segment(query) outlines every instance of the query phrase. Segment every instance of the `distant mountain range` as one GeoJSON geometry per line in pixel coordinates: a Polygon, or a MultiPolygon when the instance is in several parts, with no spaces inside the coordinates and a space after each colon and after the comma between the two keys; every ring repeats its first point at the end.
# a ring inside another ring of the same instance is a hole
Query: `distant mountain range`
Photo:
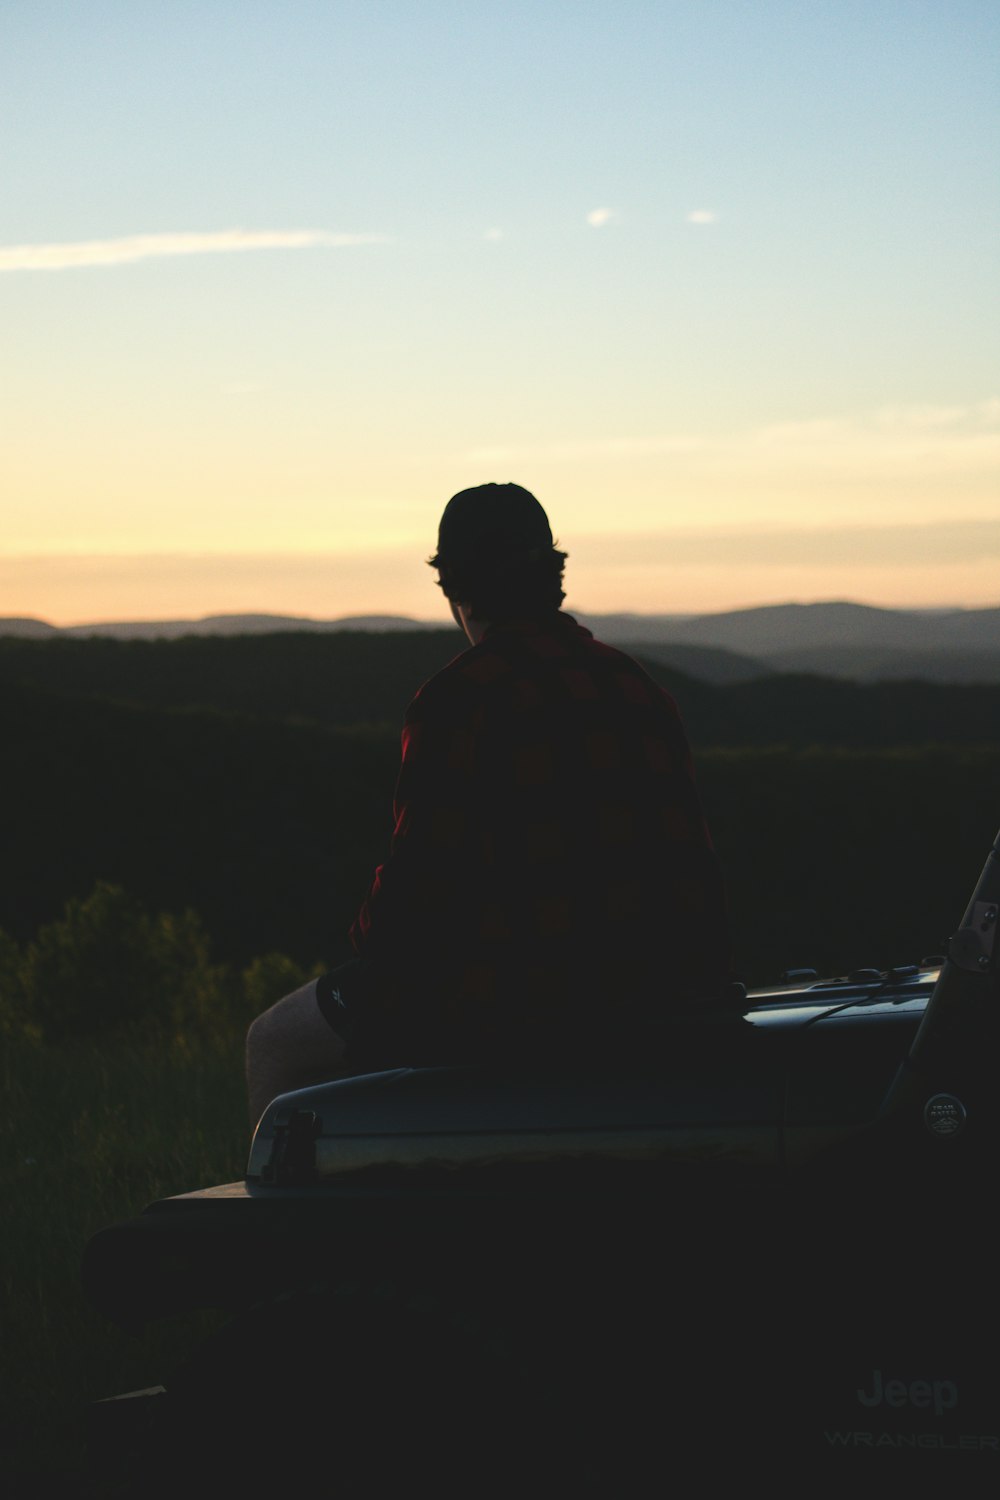
{"type": "MultiPolygon", "coordinates": [[[[576,614],[598,637],[706,681],[721,683],[745,681],[777,673],[814,674],[860,681],[912,679],[945,682],[1000,682],[1000,608],[929,610],[881,609],[844,600],[813,604],[785,604],[700,615],[576,614]]],[[[0,635],[39,638],[100,635],[126,639],[174,639],[191,635],[255,635],[301,631],[316,632],[441,630],[442,623],[389,615],[351,616],[327,620],[271,614],[213,615],[194,620],[111,622],[59,628],[36,618],[0,618],[0,635]]]]}
{"type": "Polygon", "coordinates": [[[304,616],[262,614],[210,615],[195,619],[179,619],[159,621],[118,621],[61,627],[33,617],[0,617],[0,635],[41,638],[57,636],[108,636],[123,639],[174,639],[191,635],[250,635],[305,631],[333,631],[356,630],[381,632],[394,630],[441,629],[443,622],[425,622],[402,616],[363,615],[321,620],[304,616]]]}
{"type": "Polygon", "coordinates": [[[815,674],[864,682],[907,679],[946,682],[1000,682],[1000,608],[930,611],[888,610],[845,601],[805,605],[789,604],[686,617],[622,615],[579,617],[611,644],[627,644],[644,655],[708,681],[735,682],[775,673],[815,674]]]}

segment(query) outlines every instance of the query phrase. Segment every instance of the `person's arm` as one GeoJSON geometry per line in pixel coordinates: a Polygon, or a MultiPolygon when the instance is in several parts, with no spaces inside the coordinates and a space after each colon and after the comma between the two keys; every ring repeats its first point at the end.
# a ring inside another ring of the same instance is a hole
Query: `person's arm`
{"type": "Polygon", "coordinates": [[[698,1000],[718,1000],[728,996],[734,979],[728,895],[724,875],[704,811],[690,745],[676,702],[665,690],[654,684],[662,709],[662,736],[667,763],[675,769],[671,782],[675,799],[665,820],[676,848],[677,876],[671,883],[671,908],[678,941],[674,964],[675,982],[698,1000]]]}
{"type": "Polygon", "coordinates": [[[377,869],[370,888],[351,929],[352,944],[376,979],[373,989],[387,997],[410,977],[410,987],[441,966],[460,938],[468,890],[467,876],[469,841],[473,837],[471,786],[477,750],[474,723],[462,698],[445,683],[424,688],[407,710],[402,737],[402,758],[393,804],[394,826],[387,857],[377,869]]]}

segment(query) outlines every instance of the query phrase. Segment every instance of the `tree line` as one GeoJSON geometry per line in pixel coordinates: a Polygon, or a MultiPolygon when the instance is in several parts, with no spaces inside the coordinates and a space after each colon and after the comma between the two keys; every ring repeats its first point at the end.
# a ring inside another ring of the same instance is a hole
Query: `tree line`
{"type": "MultiPolygon", "coordinates": [[[[189,636],[174,640],[120,640],[106,637],[0,638],[0,685],[21,685],[62,695],[141,704],[151,708],[193,708],[336,727],[397,723],[416,688],[462,649],[463,639],[455,629],[395,632],[297,632],[235,637],[189,636]]],[[[760,745],[876,747],[934,743],[979,744],[1000,742],[1000,684],[955,684],[897,681],[864,684],[807,674],[781,674],[727,685],[710,684],[654,660],[642,659],[649,673],[676,698],[693,743],[699,747],[760,745]]]]}
{"type": "MultiPolygon", "coordinates": [[[[0,914],[7,990],[47,1035],[73,1029],[72,1015],[101,1015],[119,1025],[117,1003],[73,976],[102,966],[74,956],[86,926],[79,907],[103,892],[96,909],[135,938],[105,966],[154,1024],[203,1024],[208,1014],[242,1015],[279,997],[280,983],[349,957],[348,929],[388,841],[399,744],[396,727],[344,727],[194,708],[158,708],[8,684],[3,690],[4,728],[0,740],[0,841],[0,914]],[[274,984],[240,978],[266,958],[274,984]],[[60,922],[76,936],[59,938],[59,963],[51,956],[60,922]],[[143,953],[159,975],[133,968],[143,953]],[[107,888],[123,893],[110,906],[107,888]]],[[[809,965],[825,973],[915,961],[940,949],[958,919],[1000,820],[1000,758],[991,744],[856,748],[813,745],[714,747],[694,744],[699,785],[727,877],[738,972],[751,985],[770,983],[786,968],[809,965]]]]}

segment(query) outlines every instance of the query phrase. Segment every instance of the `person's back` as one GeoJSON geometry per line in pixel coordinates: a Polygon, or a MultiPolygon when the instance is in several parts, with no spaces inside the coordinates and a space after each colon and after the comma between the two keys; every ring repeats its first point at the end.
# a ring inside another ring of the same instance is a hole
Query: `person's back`
{"type": "Polygon", "coordinates": [[[675,705],[636,662],[595,640],[562,610],[565,554],[555,547],[546,514],[533,495],[509,483],[458,492],[444,509],[433,568],[472,646],[420,689],[406,713],[392,842],[351,932],[357,958],[280,1000],[254,1022],[247,1038],[247,1078],[252,1121],[276,1094],[349,1068],[356,1072],[387,1066],[547,1060],[577,1056],[616,1060],[660,1044],[656,1023],[718,1007],[729,973],[729,946],[722,881],[695,789],[688,748],[675,705]]]}
{"type": "Polygon", "coordinates": [[[393,848],[354,927],[355,944],[371,974],[373,997],[354,1045],[358,1058],[449,1061],[578,1049],[593,1028],[638,1032],[648,1019],[716,1001],[729,975],[728,933],[721,876],[701,810],[682,724],[672,700],[631,658],[593,639],[573,618],[552,605],[485,625],[474,645],[422,688],[407,711],[393,848]]]}

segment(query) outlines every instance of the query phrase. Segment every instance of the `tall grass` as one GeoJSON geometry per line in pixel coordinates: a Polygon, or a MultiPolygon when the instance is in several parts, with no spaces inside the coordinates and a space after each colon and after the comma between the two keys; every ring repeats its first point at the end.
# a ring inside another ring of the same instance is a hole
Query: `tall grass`
{"type": "Polygon", "coordinates": [[[17,1038],[7,1042],[0,1066],[0,1189],[4,1225],[0,1237],[0,1435],[3,1473],[14,1478],[14,1494],[45,1493],[56,1483],[74,1493],[83,1470],[84,1412],[89,1401],[158,1383],[198,1335],[219,1319],[210,1314],[148,1329],[141,1337],[114,1328],[87,1302],[79,1282],[82,1254],[89,1237],[103,1226],[133,1216],[154,1199],[243,1176],[247,1138],[240,1035],[189,1042],[91,1041],[48,1047],[17,1038]]]}

